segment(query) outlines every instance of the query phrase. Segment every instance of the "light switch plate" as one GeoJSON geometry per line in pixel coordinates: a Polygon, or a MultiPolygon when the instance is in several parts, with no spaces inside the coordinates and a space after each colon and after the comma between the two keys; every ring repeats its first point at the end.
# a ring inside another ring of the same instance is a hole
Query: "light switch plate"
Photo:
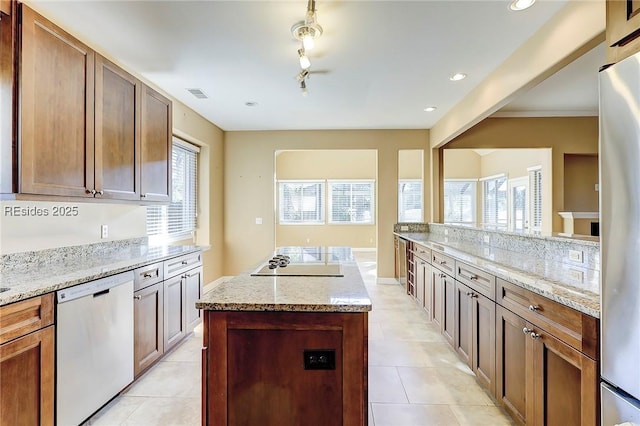
{"type": "Polygon", "coordinates": [[[400,231],[403,232],[407,232],[409,229],[410,228],[406,225],[401,225],[400,227],[400,231]]]}
{"type": "Polygon", "coordinates": [[[101,238],[108,238],[108,225],[101,225],[101,238]]]}

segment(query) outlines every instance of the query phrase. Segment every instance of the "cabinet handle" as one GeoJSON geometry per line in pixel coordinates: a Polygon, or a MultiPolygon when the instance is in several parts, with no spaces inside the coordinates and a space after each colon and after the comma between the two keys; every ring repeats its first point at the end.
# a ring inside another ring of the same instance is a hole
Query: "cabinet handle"
{"type": "Polygon", "coordinates": [[[184,260],[180,263],[183,265],[187,265],[188,263],[188,261],[184,260]]]}
{"type": "Polygon", "coordinates": [[[98,191],[95,193],[102,196],[103,194],[104,196],[104,191],[102,190],[98,191]]]}
{"type": "Polygon", "coordinates": [[[540,310],[540,307],[537,305],[529,305],[529,307],[528,307],[530,311],[535,312],[540,310]]]}
{"type": "Polygon", "coordinates": [[[153,275],[149,273],[144,273],[143,276],[145,278],[149,278],[153,277],[153,275]]]}
{"type": "Polygon", "coordinates": [[[139,300],[143,299],[142,298],[142,296],[140,295],[134,295],[134,299],[139,300]]]}
{"type": "Polygon", "coordinates": [[[92,190],[88,190],[86,191],[87,193],[95,196],[96,192],[96,190],[94,189],[90,189],[92,190]]]}
{"type": "Polygon", "coordinates": [[[144,194],[140,194],[141,199],[142,198],[146,198],[147,195],[143,193],[144,194]]]}
{"type": "Polygon", "coordinates": [[[443,278],[447,276],[443,273],[440,273],[439,276],[441,278],[443,278]]]}
{"type": "Polygon", "coordinates": [[[185,274],[185,278],[189,278],[197,275],[196,273],[193,273],[189,274],[185,274]]]}
{"type": "Polygon", "coordinates": [[[523,333],[525,334],[529,334],[534,332],[534,330],[530,329],[529,329],[526,327],[525,326],[522,330],[523,333]]]}
{"type": "Polygon", "coordinates": [[[473,275],[468,278],[471,280],[477,280],[478,278],[478,276],[474,275],[473,275]]]}
{"type": "Polygon", "coordinates": [[[541,336],[541,334],[539,334],[534,331],[533,330],[530,334],[530,337],[535,340],[539,339],[541,336]]]}
{"type": "Polygon", "coordinates": [[[444,260],[440,261],[439,262],[440,265],[445,265],[447,262],[444,260]]]}
{"type": "Polygon", "coordinates": [[[478,296],[477,294],[472,292],[471,294],[471,298],[477,298],[478,296]]]}

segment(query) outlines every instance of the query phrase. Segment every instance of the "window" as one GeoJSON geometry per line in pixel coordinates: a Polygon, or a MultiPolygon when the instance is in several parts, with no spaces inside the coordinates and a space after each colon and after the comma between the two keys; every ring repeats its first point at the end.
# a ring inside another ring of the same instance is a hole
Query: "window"
{"type": "Polygon", "coordinates": [[[506,228],[508,223],[507,193],[507,180],[505,175],[499,175],[481,179],[483,182],[483,225],[498,228],[506,228]]]}
{"type": "Polygon", "coordinates": [[[398,186],[398,222],[422,222],[423,218],[422,211],[422,180],[400,180],[398,186]]]}
{"type": "Polygon", "coordinates": [[[445,223],[476,223],[476,204],[477,180],[445,180],[444,185],[444,219],[445,223]]]}
{"type": "Polygon", "coordinates": [[[329,223],[374,224],[374,181],[329,181],[329,223]]]}
{"type": "Polygon", "coordinates": [[[325,186],[323,181],[280,181],[279,186],[279,224],[320,224],[324,223],[324,190],[325,186]]]}
{"type": "Polygon", "coordinates": [[[172,151],[172,198],[169,206],[147,206],[147,233],[151,240],[174,240],[192,237],[196,229],[197,209],[197,165],[199,148],[174,137],[172,151]]]}
{"type": "Polygon", "coordinates": [[[528,168],[529,177],[530,197],[530,215],[531,231],[541,231],[542,225],[542,170],[541,166],[528,168]]]}

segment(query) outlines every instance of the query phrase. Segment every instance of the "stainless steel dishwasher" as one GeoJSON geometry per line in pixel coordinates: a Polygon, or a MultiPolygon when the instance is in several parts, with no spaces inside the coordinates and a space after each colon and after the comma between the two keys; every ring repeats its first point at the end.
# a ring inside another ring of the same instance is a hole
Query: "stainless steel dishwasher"
{"type": "Polygon", "coordinates": [[[56,412],[56,425],[61,426],[79,425],[133,381],[134,344],[133,331],[133,272],[126,272],[65,289],[57,292],[56,357],[56,389],[57,393],[56,412]]]}

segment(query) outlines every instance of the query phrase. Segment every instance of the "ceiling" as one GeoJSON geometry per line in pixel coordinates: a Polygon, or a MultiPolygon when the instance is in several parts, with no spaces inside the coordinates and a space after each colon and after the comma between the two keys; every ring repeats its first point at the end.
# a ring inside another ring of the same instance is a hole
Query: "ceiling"
{"type": "MultiPolygon", "coordinates": [[[[324,33],[309,54],[312,74],[307,83],[309,95],[304,98],[295,77],[300,70],[297,55],[300,44],[291,35],[290,26],[304,18],[307,1],[70,1],[39,0],[27,2],[51,20],[99,51],[147,79],[224,130],[363,129],[429,129],[565,4],[567,0],[539,0],[532,8],[519,12],[509,11],[508,0],[442,1],[361,1],[317,0],[316,9],[324,33]],[[209,99],[196,99],[187,88],[200,88],[209,99]],[[466,80],[451,82],[448,77],[457,72],[469,74],[466,80]],[[427,106],[437,106],[435,112],[424,112],[427,106]]],[[[597,67],[604,62],[604,49],[591,51],[591,59],[580,59],[497,113],[522,115],[531,110],[538,115],[548,111],[597,111],[597,67]]]]}

